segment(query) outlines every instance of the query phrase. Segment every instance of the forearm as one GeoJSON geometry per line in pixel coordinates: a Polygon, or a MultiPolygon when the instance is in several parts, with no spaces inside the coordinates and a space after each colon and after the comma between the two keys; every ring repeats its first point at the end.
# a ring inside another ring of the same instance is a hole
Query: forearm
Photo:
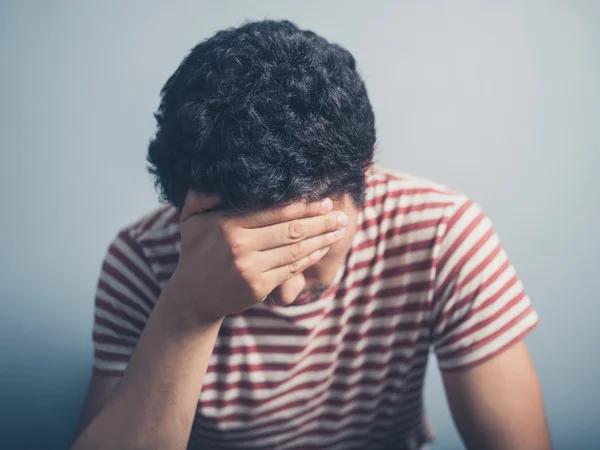
{"type": "Polygon", "coordinates": [[[74,443],[72,450],[103,449],[185,449],[187,444],[203,380],[215,343],[221,321],[199,323],[178,312],[178,297],[185,294],[176,287],[171,286],[166,288],[152,313],[115,394],[74,443]]]}

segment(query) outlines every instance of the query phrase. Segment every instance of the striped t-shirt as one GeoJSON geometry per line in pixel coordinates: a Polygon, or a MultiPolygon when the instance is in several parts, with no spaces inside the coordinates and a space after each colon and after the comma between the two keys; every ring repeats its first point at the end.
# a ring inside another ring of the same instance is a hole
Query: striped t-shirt
{"type": "MultiPolygon", "coordinates": [[[[224,319],[205,377],[190,442],[194,449],[421,449],[431,438],[423,412],[423,382],[430,348],[435,351],[441,371],[461,370],[492,357],[520,338],[536,325],[538,318],[489,221],[477,205],[463,195],[423,179],[376,168],[369,177],[365,205],[359,210],[357,231],[344,265],[339,270],[332,286],[316,300],[308,304],[285,306],[264,302],[224,319]]],[[[102,375],[122,375],[157,298],[176,267],[180,246],[177,209],[164,206],[120,232],[109,247],[97,287],[94,333],[95,373],[102,375]]]]}

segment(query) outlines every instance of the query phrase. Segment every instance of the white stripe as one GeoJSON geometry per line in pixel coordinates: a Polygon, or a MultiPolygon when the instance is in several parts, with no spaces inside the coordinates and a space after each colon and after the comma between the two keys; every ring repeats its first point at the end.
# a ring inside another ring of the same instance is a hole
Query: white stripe
{"type": "MultiPolygon", "coordinates": [[[[330,396],[327,390],[318,392],[319,397],[313,399],[299,407],[292,408],[277,412],[270,416],[263,417],[252,421],[253,429],[243,433],[250,439],[257,435],[276,433],[273,437],[257,438],[266,444],[274,440],[284,440],[299,427],[312,421],[320,415],[334,413],[340,415],[347,415],[356,409],[369,409],[373,410],[377,408],[392,412],[398,408],[378,406],[381,401],[380,396],[383,386],[378,390],[371,390],[376,396],[373,400],[355,399],[365,391],[358,388],[346,391],[347,396],[330,396]],[[344,406],[331,405],[326,402],[334,398],[345,400],[344,406]],[[268,425],[272,420],[286,418],[285,426],[278,423],[268,425]],[[293,430],[285,433],[282,429],[293,430]]],[[[396,392],[389,395],[388,399],[395,403],[402,401],[402,408],[411,412],[422,400],[420,379],[418,383],[412,383],[407,387],[412,387],[408,396],[396,392]]],[[[201,407],[198,412],[209,418],[216,417],[222,417],[228,415],[223,410],[201,407]]],[[[239,422],[230,421],[220,424],[220,428],[225,432],[239,427],[239,422]]],[[[354,412],[351,417],[369,417],[372,413],[354,412]]],[[[338,424],[339,420],[334,421],[322,419],[318,422],[328,426],[333,423],[338,424]]],[[[202,435],[219,437],[221,433],[212,433],[202,430],[202,435]]],[[[258,412],[255,408],[249,408],[250,413],[265,413],[262,411],[258,412]]]]}
{"type": "MultiPolygon", "coordinates": [[[[437,287],[441,286],[445,284],[452,271],[456,269],[461,260],[477,243],[489,230],[490,226],[488,220],[482,220],[463,240],[453,251],[453,253],[449,255],[445,265],[437,274],[437,287]]],[[[453,244],[455,239],[459,238],[461,233],[466,230],[475,218],[472,213],[474,209],[469,209],[463,216],[464,220],[460,220],[444,238],[441,251],[440,258],[444,258],[448,250],[453,244]]]]}
{"type": "MultiPolygon", "coordinates": [[[[487,301],[503,289],[515,274],[514,269],[510,265],[496,280],[474,298],[473,301],[464,305],[453,312],[452,316],[439,321],[435,326],[436,335],[440,336],[440,339],[435,341],[437,345],[443,345],[443,341],[447,338],[444,334],[444,329],[457,317],[466,317],[470,311],[487,301]]],[[[474,283],[470,285],[470,289],[464,294],[460,292],[446,302],[441,305],[446,311],[453,307],[456,303],[469,296],[474,294],[478,286],[481,286],[482,281],[480,279],[479,284],[474,283]]],[[[503,306],[501,297],[494,302],[496,305],[495,310],[503,306]]],[[[512,291],[517,296],[522,288],[522,284],[520,288],[513,286],[512,291]]],[[[486,309],[483,313],[489,316],[493,310],[486,309]]],[[[480,312],[477,317],[482,317],[480,312]]],[[[514,297],[511,297],[507,300],[509,301],[514,297]]],[[[519,285],[518,281],[514,285],[519,285]]]]}
{"type": "MultiPolygon", "coordinates": [[[[467,348],[492,335],[505,325],[525,311],[531,305],[525,297],[487,325],[480,329],[465,336],[459,341],[448,344],[442,344],[441,348],[438,348],[437,352],[440,357],[462,348],[467,348]]],[[[466,330],[491,317],[499,311],[509,301],[523,291],[522,286],[518,283],[512,287],[497,301],[480,311],[474,314],[467,320],[445,337],[447,339],[466,330]]],[[[509,332],[504,334],[511,334],[509,332]]]]}
{"type": "MultiPolygon", "coordinates": [[[[409,366],[427,358],[427,354],[416,356],[418,348],[400,351],[396,348],[390,350],[384,354],[372,353],[355,357],[340,357],[334,352],[327,354],[321,354],[311,355],[300,368],[285,372],[282,383],[275,387],[249,389],[237,387],[221,394],[213,390],[203,391],[201,398],[205,400],[211,400],[218,397],[224,399],[229,400],[239,397],[251,398],[265,400],[282,394],[302,384],[319,380],[325,381],[329,374],[330,369],[334,368],[357,369],[367,364],[373,363],[386,364],[387,362],[397,370],[405,371],[409,366]],[[298,374],[303,369],[322,362],[331,364],[327,369],[315,369],[298,374]],[[394,362],[390,361],[400,356],[407,357],[409,363],[394,362]]],[[[249,376],[235,372],[229,372],[225,375],[211,372],[218,376],[212,378],[228,384],[238,383],[242,379],[248,382],[249,376]]],[[[279,358],[280,361],[275,361],[274,354],[263,354],[259,355],[247,355],[246,364],[255,364],[268,361],[269,363],[282,362],[283,358],[279,358]]],[[[274,381],[271,375],[275,371],[270,369],[265,372],[264,381],[274,381]]],[[[238,364],[243,361],[244,355],[232,355],[232,359],[236,356],[242,356],[235,361],[226,361],[230,365],[238,364]]],[[[216,364],[219,359],[213,356],[209,364],[216,364]]],[[[212,380],[205,378],[204,385],[209,386],[212,380]]],[[[421,349],[426,346],[420,345],[421,349]]]]}
{"type": "MultiPolygon", "coordinates": [[[[106,343],[95,342],[93,347],[97,350],[102,351],[109,354],[120,355],[131,355],[134,348],[137,342],[134,338],[126,337],[121,336],[120,339],[131,342],[131,346],[118,345],[114,344],[106,343]]],[[[96,324],[94,327],[94,332],[103,335],[109,335],[110,330],[108,330],[100,325],[96,324]]]]}
{"type": "MultiPolygon", "coordinates": [[[[114,290],[120,294],[126,297],[139,306],[146,312],[150,315],[151,310],[144,301],[141,301],[137,294],[132,291],[110,275],[106,272],[102,271],[99,278],[103,281],[114,290]]],[[[151,296],[150,299],[154,299],[151,296]]]]}
{"type": "Polygon", "coordinates": [[[475,351],[459,357],[447,360],[440,360],[439,364],[442,369],[454,368],[473,363],[474,362],[498,351],[524,332],[536,323],[538,319],[537,313],[532,310],[527,316],[523,317],[520,321],[504,333],[475,351]]]}
{"type": "Polygon", "coordinates": [[[176,249],[174,243],[172,244],[167,244],[153,245],[148,247],[147,253],[149,257],[168,256],[176,256],[179,254],[176,249]]]}
{"type": "Polygon", "coordinates": [[[146,284],[142,281],[132,272],[119,260],[109,253],[104,261],[108,264],[138,289],[150,303],[154,303],[156,299],[156,295],[148,288],[146,284]]]}
{"type": "MultiPolygon", "coordinates": [[[[128,244],[120,238],[116,238],[113,242],[112,245],[116,248],[139,270],[145,275],[147,276],[149,280],[154,280],[154,275],[151,270],[146,260],[140,257],[134,250],[130,248],[128,244]]],[[[108,256],[113,256],[109,254],[108,256]]]]}
{"type": "MultiPolygon", "coordinates": [[[[142,330],[131,321],[114,314],[111,312],[107,311],[101,307],[97,306],[95,309],[95,313],[100,317],[117,325],[130,330],[139,334],[142,330]]],[[[143,323],[147,322],[147,317],[146,317],[138,311],[132,309],[120,303],[117,305],[114,304],[115,300],[109,297],[104,291],[99,289],[97,293],[97,297],[113,304],[114,307],[123,311],[123,313],[135,320],[139,320],[143,323]]]]}
{"type": "MultiPolygon", "coordinates": [[[[308,340],[313,346],[324,345],[339,342],[342,336],[352,333],[360,334],[368,332],[369,328],[372,328],[371,321],[376,319],[369,319],[362,323],[345,324],[342,322],[338,323],[342,328],[341,334],[334,335],[328,334],[323,334],[319,336],[311,335],[306,337],[295,335],[287,335],[284,330],[279,334],[272,334],[262,335],[249,333],[241,335],[236,335],[231,337],[219,336],[219,345],[227,345],[228,348],[239,348],[259,346],[268,346],[272,345],[297,347],[304,344],[304,340],[308,340]]],[[[391,329],[386,330],[390,339],[402,340],[413,337],[421,332],[427,333],[429,328],[427,324],[423,325],[418,323],[421,327],[414,330],[395,331],[391,329]]],[[[326,324],[331,323],[331,326],[321,328],[317,331],[325,333],[328,330],[335,328],[336,323],[332,321],[339,318],[324,319],[326,324]]],[[[365,336],[361,341],[369,339],[381,339],[386,336],[365,336]]],[[[391,320],[398,321],[401,315],[394,315],[391,320]]],[[[377,321],[383,321],[387,318],[377,318],[377,321]]],[[[359,342],[353,342],[352,345],[357,345],[359,342]]]]}
{"type": "Polygon", "coordinates": [[[94,361],[94,367],[99,369],[123,372],[126,370],[127,364],[126,362],[122,362],[108,361],[103,359],[95,358],[94,361]]]}

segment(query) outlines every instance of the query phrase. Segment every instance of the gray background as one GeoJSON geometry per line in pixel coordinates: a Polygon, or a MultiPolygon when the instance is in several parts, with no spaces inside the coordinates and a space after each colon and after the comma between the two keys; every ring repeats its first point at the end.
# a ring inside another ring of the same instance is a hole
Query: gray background
{"type": "MultiPolygon", "coordinates": [[[[598,448],[600,440],[599,352],[598,259],[599,182],[596,178],[600,147],[600,7],[598,2],[523,2],[273,1],[126,1],[4,1],[0,3],[0,193],[2,204],[0,249],[0,447],[10,449],[65,449],[89,379],[92,350],[90,334],[94,288],[105,247],[119,228],[157,205],[156,195],[145,171],[145,153],[160,88],[190,47],[222,27],[238,24],[246,18],[289,18],[347,47],[356,57],[365,77],[378,120],[380,165],[418,174],[467,192],[482,205],[492,219],[541,316],[541,324],[528,340],[541,377],[552,433],[558,449],[598,448]]],[[[439,436],[438,449],[461,448],[451,420],[434,363],[427,379],[426,402],[439,436]]]]}

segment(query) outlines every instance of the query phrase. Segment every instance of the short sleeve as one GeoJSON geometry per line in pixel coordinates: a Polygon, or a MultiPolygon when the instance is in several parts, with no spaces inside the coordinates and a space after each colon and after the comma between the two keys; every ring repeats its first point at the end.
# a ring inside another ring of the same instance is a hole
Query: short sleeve
{"type": "Polygon", "coordinates": [[[498,354],[523,337],[538,324],[538,317],[520,279],[502,247],[489,219],[478,206],[465,198],[454,207],[441,240],[434,284],[432,338],[439,365],[442,371],[461,369],[478,364],[498,354]]]}
{"type": "Polygon", "coordinates": [[[110,376],[119,376],[124,373],[131,355],[139,339],[160,291],[159,287],[141,248],[129,230],[124,230],[117,235],[108,248],[102,266],[96,290],[93,336],[94,352],[94,374],[110,376]]]}

